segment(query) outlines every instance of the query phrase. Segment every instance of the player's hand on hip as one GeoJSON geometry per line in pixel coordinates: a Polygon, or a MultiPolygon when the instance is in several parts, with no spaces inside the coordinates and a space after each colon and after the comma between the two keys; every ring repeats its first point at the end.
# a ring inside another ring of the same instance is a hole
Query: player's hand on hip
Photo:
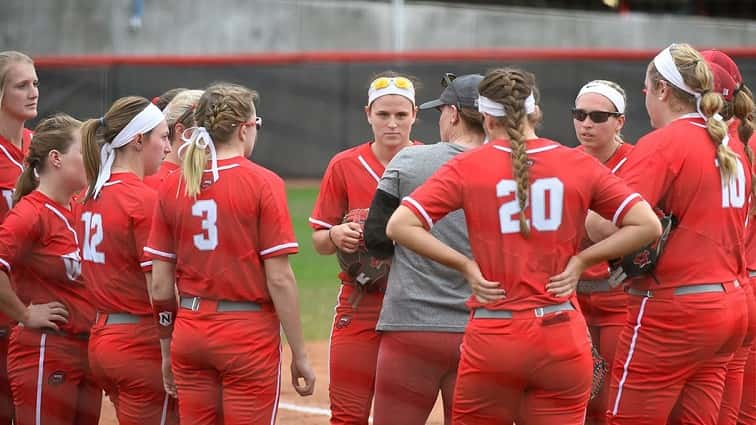
{"type": "Polygon", "coordinates": [[[559,297],[567,297],[573,293],[583,272],[586,268],[586,264],[581,259],[576,256],[570,257],[570,259],[564,270],[560,273],[549,278],[549,282],[546,286],[546,289],[549,294],[559,297]]]}
{"type": "Polygon", "coordinates": [[[25,327],[34,328],[50,328],[56,330],[60,330],[58,325],[67,323],[69,314],[64,304],[56,301],[44,304],[30,304],[27,308],[25,317],[22,322],[25,327]]]}
{"type": "Polygon", "coordinates": [[[469,260],[465,265],[463,274],[470,285],[473,293],[478,301],[482,303],[486,303],[496,301],[505,298],[506,294],[505,290],[501,288],[499,282],[489,281],[484,278],[477,263],[473,260],[469,260]]]}
{"type": "Polygon", "coordinates": [[[163,379],[164,389],[166,393],[172,397],[177,398],[177,393],[175,379],[171,367],[171,361],[170,357],[164,357],[162,358],[162,362],[161,366],[163,379]]]}
{"type": "Polygon", "coordinates": [[[334,226],[329,230],[331,239],[336,248],[348,253],[352,253],[358,250],[360,241],[362,238],[362,228],[359,223],[349,222],[334,226]]]}
{"type": "Polygon", "coordinates": [[[314,393],[316,377],[306,357],[299,359],[292,359],[291,368],[292,384],[297,393],[301,396],[309,396],[314,393]]]}

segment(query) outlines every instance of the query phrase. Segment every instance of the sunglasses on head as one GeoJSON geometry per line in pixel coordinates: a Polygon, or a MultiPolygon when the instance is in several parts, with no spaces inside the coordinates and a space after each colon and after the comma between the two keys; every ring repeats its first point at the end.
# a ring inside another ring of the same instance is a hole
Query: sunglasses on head
{"type": "Polygon", "coordinates": [[[262,128],[262,117],[258,116],[257,116],[254,121],[251,121],[240,123],[240,125],[245,126],[250,126],[254,125],[258,131],[262,128]]]}
{"type": "Polygon", "coordinates": [[[588,111],[581,109],[574,108],[572,111],[572,115],[575,120],[583,122],[587,117],[590,117],[591,121],[595,123],[602,123],[607,122],[610,116],[617,117],[624,115],[618,112],[600,111],[588,111]]]}
{"type": "Polygon", "coordinates": [[[414,88],[413,83],[408,79],[404,77],[381,77],[376,79],[372,82],[370,87],[374,90],[378,90],[386,88],[392,85],[400,89],[407,90],[413,90],[414,88]]]}
{"type": "Polygon", "coordinates": [[[452,73],[445,73],[442,77],[441,83],[442,87],[446,88],[451,87],[457,102],[455,106],[460,107],[459,102],[459,96],[454,85],[453,86],[453,81],[457,78],[456,74],[452,73]]]}

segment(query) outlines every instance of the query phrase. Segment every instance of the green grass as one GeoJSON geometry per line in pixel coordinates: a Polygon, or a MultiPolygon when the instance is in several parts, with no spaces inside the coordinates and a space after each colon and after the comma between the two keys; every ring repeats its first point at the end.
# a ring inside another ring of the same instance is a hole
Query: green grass
{"type": "Polygon", "coordinates": [[[336,299],[340,283],[337,277],[338,269],[336,258],[332,256],[322,256],[316,253],[312,245],[311,238],[312,230],[309,225],[308,220],[318,192],[318,187],[287,187],[287,197],[294,228],[299,244],[299,253],[290,257],[291,262],[299,287],[300,305],[304,336],[306,340],[323,340],[329,337],[336,299]]]}

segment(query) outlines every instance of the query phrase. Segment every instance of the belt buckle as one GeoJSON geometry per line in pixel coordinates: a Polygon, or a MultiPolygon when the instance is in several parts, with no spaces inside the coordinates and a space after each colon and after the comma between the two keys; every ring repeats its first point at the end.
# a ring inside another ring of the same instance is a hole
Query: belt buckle
{"type": "Polygon", "coordinates": [[[535,317],[539,318],[544,316],[545,312],[543,307],[539,307],[534,309],[535,317]]]}
{"type": "Polygon", "coordinates": [[[193,297],[192,300],[191,309],[193,312],[197,312],[199,308],[200,302],[200,297],[193,297]]]}

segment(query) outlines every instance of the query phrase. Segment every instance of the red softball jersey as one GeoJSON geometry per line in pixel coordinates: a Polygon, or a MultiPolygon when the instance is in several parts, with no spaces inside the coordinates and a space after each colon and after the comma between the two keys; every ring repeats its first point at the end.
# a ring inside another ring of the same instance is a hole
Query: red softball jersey
{"type": "Polygon", "coordinates": [[[24,304],[40,304],[57,301],[65,305],[69,313],[68,322],[60,326],[63,332],[78,333],[88,332],[94,319],[95,310],[91,300],[91,294],[81,278],[81,263],[78,237],[72,225],[75,217],[73,212],[38,191],[34,191],[24,197],[10,212],[0,228],[0,268],[11,275],[14,288],[19,297],[24,304]]]}
{"type": "MultiPolygon", "coordinates": [[[[329,229],[335,225],[341,224],[346,213],[354,209],[365,209],[370,207],[379,182],[385,168],[373,152],[371,146],[373,142],[368,142],[343,151],[334,156],[328,165],[321,183],[321,188],[309,220],[310,226],[315,230],[329,229]]],[[[341,273],[340,278],[345,281],[350,281],[347,273],[341,273]]],[[[413,141],[413,145],[422,144],[413,141]]]]}
{"type": "MultiPolygon", "coordinates": [[[[626,162],[629,155],[634,146],[627,143],[622,143],[613,154],[604,164],[612,173],[616,173],[626,162]]],[[[601,263],[588,268],[581,276],[581,280],[594,280],[607,279],[610,275],[608,263],[601,263]]],[[[584,151],[583,146],[577,146],[578,150],[584,151]]]]}
{"type": "Polygon", "coordinates": [[[561,273],[571,257],[576,254],[583,236],[585,219],[588,208],[619,224],[628,210],[643,199],[593,157],[550,140],[541,138],[527,141],[529,176],[529,197],[525,213],[532,232],[527,239],[520,234],[518,202],[516,198],[517,183],[513,176],[510,144],[505,140],[493,141],[478,149],[461,154],[449,161],[426,182],[402,201],[428,228],[450,212],[464,207],[473,255],[486,279],[499,282],[507,298],[483,305],[472,296],[467,304],[472,308],[484,307],[493,310],[522,310],[560,303],[565,301],[546,292],[545,287],[551,276],[561,273]]]}
{"type": "Polygon", "coordinates": [[[147,186],[156,190],[158,189],[160,185],[165,179],[169,175],[175,172],[180,170],[180,166],[171,162],[167,161],[163,161],[160,166],[158,170],[155,174],[148,176],[144,176],[144,182],[147,186]]]}
{"type": "Polygon", "coordinates": [[[151,315],[152,311],[144,274],[152,269],[152,261],[144,255],[143,250],[148,238],[155,204],[157,199],[156,191],[147,186],[136,174],[126,172],[112,174],[110,180],[106,183],[97,199],[91,199],[77,209],[77,233],[81,239],[82,251],[82,273],[85,281],[93,296],[93,303],[97,310],[103,312],[126,312],[138,315],[151,315]]]}
{"type": "Polygon", "coordinates": [[[15,186],[18,179],[24,169],[23,163],[28,151],[32,136],[32,132],[27,129],[23,129],[22,142],[22,149],[19,149],[8,140],[0,135],[0,193],[3,199],[0,202],[0,222],[4,218],[12,207],[12,199],[15,186]]]}
{"type": "Polygon", "coordinates": [[[283,180],[274,173],[241,157],[218,160],[219,180],[213,184],[211,170],[205,170],[201,191],[196,198],[186,196],[181,172],[169,175],[160,187],[149,238],[145,251],[148,258],[175,262],[177,283],[180,293],[212,299],[272,303],[267,287],[263,260],[273,257],[297,253],[298,249],[287,204],[283,180]]]}
{"type": "Polygon", "coordinates": [[[653,206],[673,215],[678,219],[678,226],[671,232],[664,251],[654,271],[658,284],[651,276],[632,281],[632,286],[641,289],[655,289],[702,283],[712,283],[730,281],[744,273],[745,261],[744,245],[746,220],[751,183],[751,177],[743,146],[738,139],[731,138],[728,145],[738,156],[737,171],[730,181],[723,184],[716,157],[716,148],[707,131],[703,119],[697,114],[688,114],[640,139],[625,165],[617,173],[653,206]]]}

